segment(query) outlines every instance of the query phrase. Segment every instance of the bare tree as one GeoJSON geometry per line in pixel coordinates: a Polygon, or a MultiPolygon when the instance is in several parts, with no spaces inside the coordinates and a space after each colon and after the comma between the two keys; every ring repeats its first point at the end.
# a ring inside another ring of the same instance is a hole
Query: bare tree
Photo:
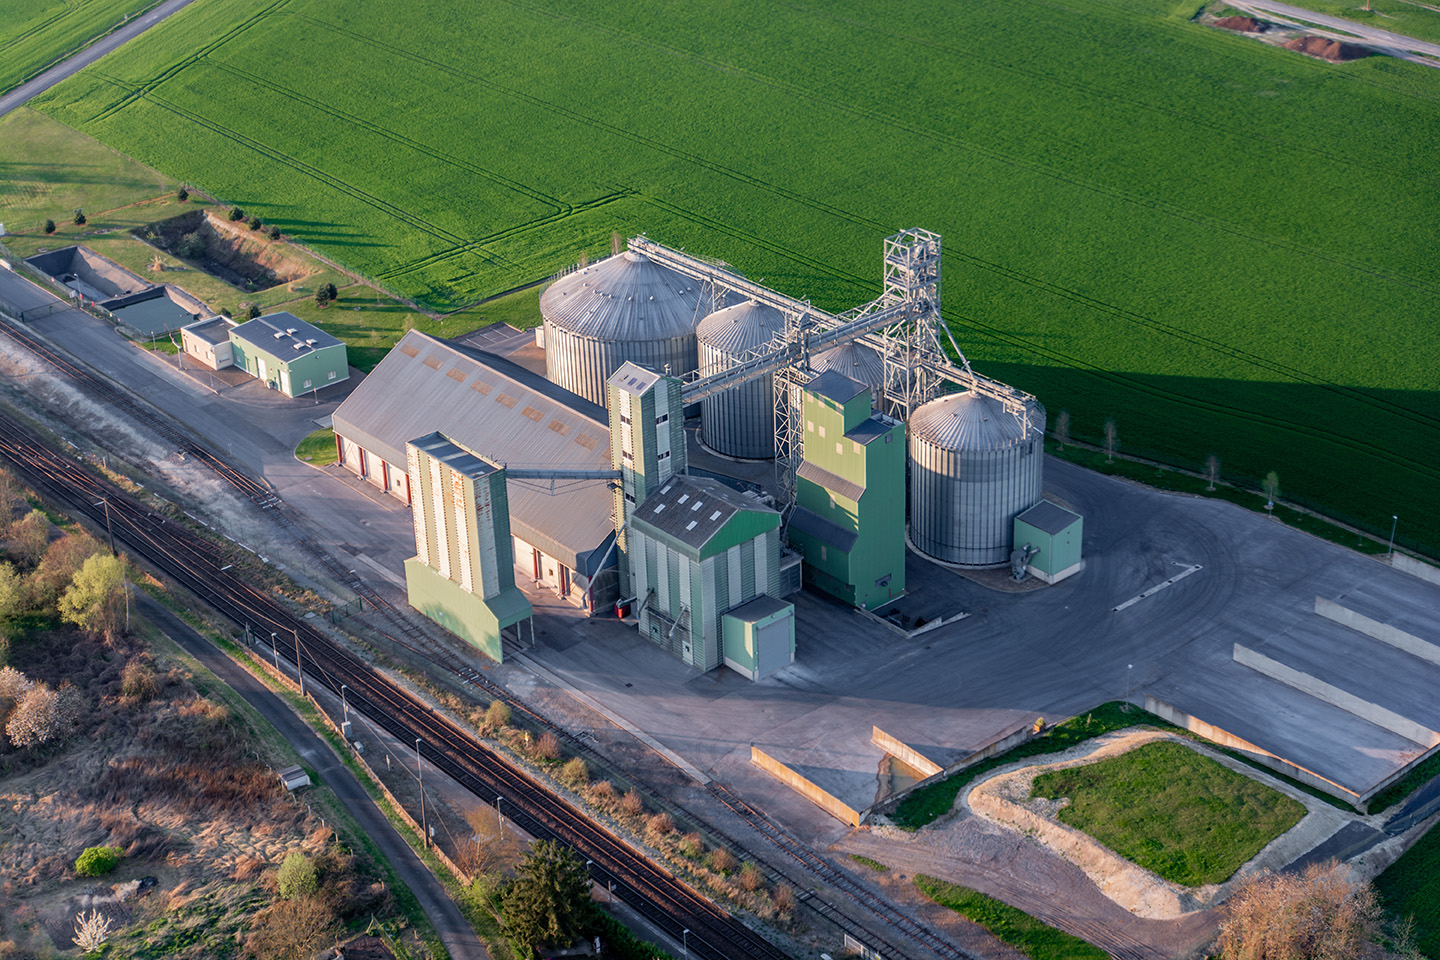
{"type": "Polygon", "coordinates": [[[22,560],[32,565],[38,563],[45,553],[49,540],[50,523],[44,513],[38,510],[32,510],[21,519],[13,524],[10,531],[13,553],[22,560]]]}
{"type": "Polygon", "coordinates": [[[616,255],[620,253],[622,248],[622,242],[620,233],[617,231],[612,231],[611,246],[611,251],[612,255],[616,255]]]}
{"type": "Polygon", "coordinates": [[[1114,418],[1107,418],[1104,425],[1104,447],[1107,458],[1107,463],[1113,463],[1114,454],[1118,448],[1118,432],[1114,418]]]}
{"type": "Polygon", "coordinates": [[[251,955],[262,960],[312,960],[316,953],[334,943],[337,936],[334,912],[318,898],[307,897],[295,900],[279,900],[256,917],[256,922],[246,944],[251,955]]]}
{"type": "Polygon", "coordinates": [[[1375,894],[1369,885],[1351,880],[1345,867],[1334,861],[1324,864],[1312,864],[1301,873],[1263,874],[1244,880],[1226,904],[1219,943],[1220,955],[1225,960],[1264,960],[1287,957],[1305,957],[1320,960],[1348,960],[1364,955],[1365,947],[1378,931],[1381,910],[1375,894]]]}
{"type": "Polygon", "coordinates": [[[1055,429],[1055,437],[1062,450],[1070,441],[1070,427],[1071,417],[1069,411],[1062,409],[1057,418],[1055,429]]]}
{"type": "Polygon", "coordinates": [[[1220,475],[1220,461],[1217,455],[1212,454],[1207,457],[1205,465],[1205,477],[1208,482],[1208,490],[1214,492],[1220,475]]]}
{"type": "Polygon", "coordinates": [[[1262,492],[1267,500],[1266,510],[1269,511],[1273,510],[1273,505],[1278,501],[1280,494],[1280,487],[1278,473],[1274,471],[1270,471],[1263,480],[1262,485],[1262,492]]]}
{"type": "Polygon", "coordinates": [[[17,703],[25,693],[29,691],[34,685],[22,672],[10,666],[0,667],[0,717],[17,703]]]}
{"type": "Polygon", "coordinates": [[[40,745],[56,737],[61,732],[62,720],[59,695],[42,682],[33,686],[21,695],[6,724],[6,733],[13,745],[22,748],[40,745]]]}
{"type": "Polygon", "coordinates": [[[82,913],[76,915],[74,943],[85,953],[97,952],[108,940],[112,921],[93,908],[88,917],[82,913]]]}

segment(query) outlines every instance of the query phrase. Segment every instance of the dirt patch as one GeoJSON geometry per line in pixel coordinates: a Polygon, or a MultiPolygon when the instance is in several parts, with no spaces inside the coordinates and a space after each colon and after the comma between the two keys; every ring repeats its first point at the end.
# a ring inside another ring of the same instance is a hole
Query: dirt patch
{"type": "Polygon", "coordinates": [[[1254,33],[1263,32],[1267,26],[1262,22],[1249,17],[1239,16],[1228,16],[1215,21],[1214,25],[1221,28],[1244,33],[1254,33]]]}
{"type": "Polygon", "coordinates": [[[1313,35],[1305,35],[1291,40],[1284,44],[1285,49],[1300,52],[1306,55],[1332,62],[1344,62],[1364,58],[1371,52],[1368,48],[1313,35]]]}
{"type": "Polygon", "coordinates": [[[230,222],[214,216],[211,211],[196,211],[157,222],[132,231],[135,236],[246,292],[256,292],[305,278],[312,271],[299,259],[287,256],[287,248],[279,241],[272,241],[259,232],[250,230],[244,221],[230,222]]]}

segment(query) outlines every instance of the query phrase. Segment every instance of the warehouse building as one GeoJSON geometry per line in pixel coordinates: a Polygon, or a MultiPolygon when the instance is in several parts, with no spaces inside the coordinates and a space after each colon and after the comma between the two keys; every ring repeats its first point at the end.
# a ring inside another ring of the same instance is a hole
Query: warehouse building
{"type": "MultiPolygon", "coordinates": [[[[406,459],[406,442],[437,432],[499,464],[608,471],[611,439],[603,409],[503,358],[410,331],[337,409],[333,419],[342,466],[407,504],[417,497],[406,459]]],[[[540,481],[508,479],[509,521],[516,578],[546,587],[573,604],[595,611],[611,603],[618,595],[611,494],[605,481],[540,481]]]]}
{"type": "Polygon", "coordinates": [[[788,530],[790,543],[804,554],[806,580],[851,605],[874,609],[902,595],[905,589],[905,436],[903,423],[872,411],[872,392],[867,386],[833,370],[813,379],[801,392],[804,423],[803,459],[796,473],[796,506],[788,530]]]}
{"type": "Polygon", "coordinates": [[[229,331],[233,364],[286,396],[293,397],[312,392],[348,379],[348,361],[345,345],[331,335],[287,312],[279,312],[242,323],[229,331]]]}
{"type": "Polygon", "coordinates": [[[413,511],[416,556],[405,562],[407,593],[411,606],[498,662],[502,660],[503,633],[533,616],[531,604],[515,586],[506,479],[503,468],[437,432],[407,443],[407,462],[417,490],[413,511]]]}

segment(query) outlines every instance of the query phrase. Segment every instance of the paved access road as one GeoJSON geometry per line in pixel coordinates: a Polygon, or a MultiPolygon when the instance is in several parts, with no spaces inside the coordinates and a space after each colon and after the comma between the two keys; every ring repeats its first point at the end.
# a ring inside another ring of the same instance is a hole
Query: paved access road
{"type": "Polygon", "coordinates": [[[168,0],[138,18],[43,72],[39,75],[0,97],[0,116],[4,115],[98,60],[188,5],[194,0],[168,0]]]}
{"type": "MultiPolygon", "coordinates": [[[[1273,0],[1234,0],[1231,6],[1262,17],[1267,14],[1303,21],[1294,25],[1303,27],[1308,24],[1318,24],[1360,39],[1365,43],[1384,48],[1393,56],[1439,68],[1440,64],[1430,58],[1440,58],[1440,44],[1426,42],[1341,18],[1330,16],[1273,0]]],[[[1343,36],[1332,36],[1342,42],[1350,38],[1343,36]]],[[[1324,31],[1316,31],[1328,36],[1324,31]]]]}
{"type": "Polygon", "coordinates": [[[317,735],[291,709],[254,676],[240,667],[158,602],[137,591],[139,609],[165,633],[247,701],[278,730],[340,800],[392,866],[397,879],[414,894],[454,960],[489,960],[488,952],[443,887],[402,838],[351,773],[317,735]]]}

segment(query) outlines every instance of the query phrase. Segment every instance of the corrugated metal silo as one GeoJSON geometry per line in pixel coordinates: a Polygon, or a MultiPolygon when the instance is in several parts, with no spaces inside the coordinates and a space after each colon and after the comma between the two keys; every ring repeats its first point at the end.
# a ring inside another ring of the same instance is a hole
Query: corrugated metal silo
{"type": "Polygon", "coordinates": [[[943,396],[920,407],[909,420],[910,492],[910,540],[918,550],[941,561],[963,565],[983,566],[1008,562],[1013,542],[1012,518],[1040,501],[1042,494],[1045,415],[1038,403],[1030,403],[1028,426],[998,400],[972,391],[943,396]]]}
{"type": "Polygon", "coordinates": [[[884,368],[883,359],[877,351],[860,343],[851,341],[819,354],[811,359],[811,367],[817,375],[834,370],[869,387],[874,398],[880,397],[884,383],[884,368]]]}
{"type": "Polygon", "coordinates": [[[627,360],[659,372],[680,375],[697,369],[695,327],[699,317],[700,292],[692,281],[638,253],[627,250],[556,280],[541,297],[548,379],[602,406],[606,404],[605,382],[627,360]]]}
{"type": "MultiPolygon", "coordinates": [[[[753,459],[774,458],[775,452],[773,377],[766,375],[704,399],[701,403],[701,438],[707,447],[728,456],[753,459]]],[[[747,353],[765,345],[784,332],[784,316],[773,307],[750,301],[719,310],[706,317],[696,329],[700,372],[703,377],[720,372],[737,364],[747,353]]]]}

